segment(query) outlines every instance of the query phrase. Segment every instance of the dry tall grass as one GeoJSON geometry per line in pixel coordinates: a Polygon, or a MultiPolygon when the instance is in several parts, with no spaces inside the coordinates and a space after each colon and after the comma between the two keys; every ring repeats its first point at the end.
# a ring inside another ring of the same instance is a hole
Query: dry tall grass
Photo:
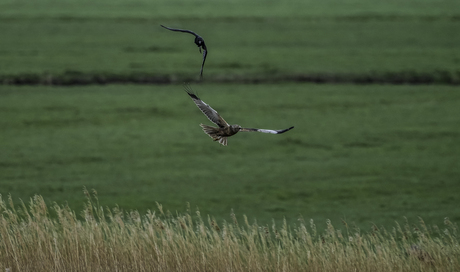
{"type": "Polygon", "coordinates": [[[163,212],[160,204],[158,213],[150,212],[143,216],[136,212],[124,213],[116,209],[104,209],[85,191],[88,196],[88,202],[82,214],[82,220],[69,208],[55,205],[49,210],[41,196],[35,196],[27,207],[24,203],[21,208],[15,208],[10,196],[6,201],[0,197],[0,271],[209,271],[460,271],[460,251],[457,226],[446,219],[444,229],[426,226],[422,221],[416,226],[395,226],[391,231],[375,228],[365,233],[347,227],[345,222],[344,232],[337,230],[328,222],[327,229],[318,231],[313,222],[306,224],[301,220],[297,226],[261,226],[245,221],[242,226],[232,215],[232,222],[219,223],[208,217],[205,223],[197,211],[197,217],[189,214],[173,216],[163,212]]]}

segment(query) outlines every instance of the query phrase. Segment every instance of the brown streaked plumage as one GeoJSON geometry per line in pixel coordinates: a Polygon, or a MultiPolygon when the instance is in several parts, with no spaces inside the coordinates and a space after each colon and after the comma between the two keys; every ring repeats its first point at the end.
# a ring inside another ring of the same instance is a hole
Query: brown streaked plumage
{"type": "Polygon", "coordinates": [[[238,125],[229,125],[216,111],[203,101],[195,95],[189,85],[185,85],[185,89],[187,93],[198,107],[210,121],[217,125],[219,127],[214,127],[202,124],[200,124],[204,132],[210,136],[214,140],[225,146],[227,145],[227,138],[234,135],[240,131],[245,132],[258,132],[274,134],[280,134],[288,131],[294,128],[293,126],[287,129],[279,130],[260,129],[254,128],[243,128],[238,125]]]}

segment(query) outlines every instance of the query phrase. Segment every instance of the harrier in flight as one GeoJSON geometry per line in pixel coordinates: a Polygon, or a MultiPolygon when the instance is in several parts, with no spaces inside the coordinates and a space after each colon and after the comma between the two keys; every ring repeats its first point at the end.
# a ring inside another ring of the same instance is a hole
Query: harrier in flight
{"type": "Polygon", "coordinates": [[[162,27],[172,31],[175,31],[189,33],[195,36],[195,43],[199,48],[200,54],[202,51],[203,56],[203,59],[201,67],[200,75],[200,79],[202,79],[203,69],[205,62],[208,50],[207,49],[203,38],[197,34],[192,31],[188,30],[176,29],[171,28],[161,25],[162,27]],[[203,48],[203,52],[202,50],[203,48]]]}
{"type": "Polygon", "coordinates": [[[194,94],[191,88],[187,85],[185,85],[186,91],[191,98],[197,106],[206,116],[209,120],[219,127],[214,127],[202,124],[200,124],[204,132],[210,136],[214,140],[225,146],[227,145],[227,137],[232,136],[241,131],[244,132],[258,132],[276,134],[280,134],[288,131],[294,128],[293,126],[287,129],[279,130],[260,129],[254,128],[243,128],[238,125],[230,125],[213,109],[194,94]]]}

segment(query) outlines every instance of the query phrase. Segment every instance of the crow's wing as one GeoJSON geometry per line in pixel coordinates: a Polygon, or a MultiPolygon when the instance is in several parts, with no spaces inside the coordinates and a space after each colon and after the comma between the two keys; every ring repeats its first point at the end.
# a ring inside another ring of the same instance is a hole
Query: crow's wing
{"type": "Polygon", "coordinates": [[[200,78],[202,78],[203,74],[203,69],[207,55],[207,51],[205,48],[203,51],[203,60],[200,73],[200,78]]]}
{"type": "Polygon", "coordinates": [[[197,37],[199,37],[199,35],[194,32],[189,30],[177,29],[171,28],[161,25],[163,28],[173,31],[182,32],[189,33],[197,37]]]}
{"type": "Polygon", "coordinates": [[[197,106],[204,114],[210,121],[222,128],[227,127],[229,126],[227,122],[218,114],[218,112],[213,109],[194,94],[192,90],[189,85],[184,85],[187,93],[192,99],[197,106]]]}
{"type": "Polygon", "coordinates": [[[294,128],[293,126],[287,129],[279,130],[277,130],[262,129],[252,128],[241,128],[240,131],[245,132],[258,132],[274,134],[281,134],[290,130],[294,128]]]}

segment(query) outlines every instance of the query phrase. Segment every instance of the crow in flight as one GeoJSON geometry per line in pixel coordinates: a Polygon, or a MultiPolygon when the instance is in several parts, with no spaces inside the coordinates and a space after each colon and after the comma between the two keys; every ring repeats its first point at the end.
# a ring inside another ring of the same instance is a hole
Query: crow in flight
{"type": "Polygon", "coordinates": [[[175,31],[189,33],[195,36],[195,43],[199,48],[200,54],[202,51],[203,57],[203,59],[201,67],[200,75],[200,79],[202,79],[203,69],[205,62],[208,50],[207,49],[203,38],[194,32],[189,30],[176,29],[167,27],[162,25],[161,24],[162,27],[172,31],[175,31]],[[203,52],[202,50],[203,48],[203,52]]]}

